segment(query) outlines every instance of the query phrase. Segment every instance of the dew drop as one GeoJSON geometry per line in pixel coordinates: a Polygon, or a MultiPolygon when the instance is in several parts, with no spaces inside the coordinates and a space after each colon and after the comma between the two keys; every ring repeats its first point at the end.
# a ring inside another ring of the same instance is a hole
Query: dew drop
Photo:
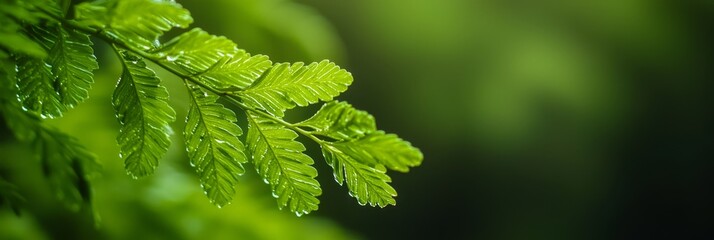
{"type": "Polygon", "coordinates": [[[178,59],[179,55],[170,55],[166,57],[166,60],[170,62],[172,62],[178,59]]]}

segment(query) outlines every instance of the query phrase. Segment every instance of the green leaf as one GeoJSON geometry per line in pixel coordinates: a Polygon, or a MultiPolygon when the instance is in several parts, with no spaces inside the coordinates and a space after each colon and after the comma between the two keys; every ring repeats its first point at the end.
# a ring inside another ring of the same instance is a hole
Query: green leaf
{"type": "Polygon", "coordinates": [[[45,128],[41,128],[38,132],[38,137],[35,142],[35,148],[42,165],[43,173],[48,180],[52,189],[60,200],[70,209],[74,211],[80,210],[83,202],[89,202],[91,197],[91,189],[89,184],[89,180],[99,167],[94,158],[88,151],[73,138],[65,134],[55,130],[45,128]]]}
{"type": "Polygon", "coordinates": [[[401,139],[395,134],[386,134],[382,131],[377,131],[374,117],[364,111],[357,110],[347,103],[334,101],[327,103],[312,117],[295,125],[312,129],[310,133],[329,137],[337,141],[331,145],[361,162],[373,165],[381,164],[392,170],[403,172],[409,172],[409,167],[419,166],[423,158],[422,153],[408,142],[401,139]]]}
{"type": "Polygon", "coordinates": [[[20,25],[10,19],[4,19],[0,15],[0,49],[4,48],[14,52],[27,55],[32,57],[39,58],[43,58],[47,56],[47,52],[38,44],[32,40],[21,31],[19,30],[21,29],[20,25]]]}
{"type": "Polygon", "coordinates": [[[209,69],[208,69],[196,77],[202,82],[218,89],[229,89],[236,88],[240,90],[244,89],[249,86],[264,73],[267,69],[271,67],[272,63],[266,55],[258,55],[252,56],[243,50],[239,50],[229,57],[223,58],[209,69]]]}
{"type": "Polygon", "coordinates": [[[18,67],[17,78],[17,82],[19,89],[19,98],[24,108],[28,111],[39,115],[44,118],[52,118],[61,117],[66,108],[61,102],[61,98],[59,94],[56,90],[60,85],[55,81],[51,71],[51,66],[43,60],[29,57],[22,56],[15,59],[18,67]]]}
{"type": "Polygon", "coordinates": [[[161,61],[169,66],[178,66],[183,73],[189,75],[196,75],[207,70],[224,58],[228,57],[237,51],[237,45],[225,37],[211,35],[199,28],[195,28],[169,41],[160,47],[152,51],[157,54],[161,61]]]}
{"type": "Polygon", "coordinates": [[[53,20],[52,16],[61,16],[61,11],[56,3],[52,0],[3,0],[0,4],[0,21],[4,24],[0,24],[0,28],[6,27],[5,23],[7,23],[1,19],[12,19],[22,23],[37,24],[41,19],[48,20],[53,20]]]}
{"type": "Polygon", "coordinates": [[[193,20],[188,10],[184,9],[181,5],[173,1],[165,0],[111,0],[109,1],[98,1],[79,4],[76,8],[76,20],[81,24],[101,28],[109,28],[103,30],[113,37],[131,45],[147,50],[158,47],[158,38],[165,32],[175,27],[186,28],[193,20]]]}
{"type": "Polygon", "coordinates": [[[319,200],[317,198],[322,192],[319,184],[315,179],[317,171],[311,166],[314,162],[310,157],[304,154],[305,148],[301,143],[295,140],[298,135],[293,131],[264,117],[251,112],[247,112],[249,127],[247,142],[257,171],[267,184],[271,185],[273,196],[277,198],[278,205],[281,209],[285,207],[299,216],[318,209],[319,200]]]}
{"type": "Polygon", "coordinates": [[[92,43],[87,35],[72,29],[66,30],[57,24],[52,26],[37,26],[32,28],[32,36],[39,41],[49,53],[48,57],[45,61],[51,66],[57,92],[62,103],[69,109],[84,101],[88,96],[88,92],[93,82],[93,71],[99,68],[92,48],[92,43]]]}
{"type": "Polygon", "coordinates": [[[16,83],[15,60],[11,58],[0,59],[0,111],[7,126],[13,133],[18,140],[25,141],[34,139],[37,119],[32,119],[33,116],[22,110],[21,105],[17,97],[18,95],[18,87],[16,83]]]}
{"type": "Polygon", "coordinates": [[[273,115],[282,117],[284,110],[292,108],[296,105],[304,106],[321,101],[327,101],[331,100],[342,92],[346,90],[353,80],[351,74],[331,62],[325,60],[319,63],[313,63],[306,66],[302,63],[298,62],[291,65],[286,63],[276,64],[266,73],[249,87],[236,93],[248,106],[265,110],[273,115]]]}
{"type": "Polygon", "coordinates": [[[333,147],[359,161],[373,165],[383,165],[392,170],[403,172],[408,172],[410,167],[419,166],[423,159],[422,153],[408,142],[403,140],[394,134],[386,134],[382,131],[376,131],[358,139],[332,143],[333,147]]]}
{"type": "Polygon", "coordinates": [[[160,48],[153,51],[163,63],[169,66],[177,66],[179,72],[194,76],[201,82],[217,89],[235,88],[242,89],[246,88],[254,81],[262,75],[262,73],[272,65],[267,56],[260,55],[252,56],[243,50],[239,50],[233,42],[223,37],[211,35],[207,33],[199,28],[195,28],[190,31],[183,34],[175,38],[168,42],[160,48]]]}
{"type": "Polygon", "coordinates": [[[295,125],[313,129],[310,133],[329,137],[336,140],[346,140],[358,138],[372,132],[376,131],[376,125],[374,117],[367,112],[355,109],[349,103],[336,101],[332,101],[325,104],[310,118],[295,125]]]}
{"type": "Polygon", "coordinates": [[[17,216],[20,216],[20,205],[26,201],[24,197],[18,192],[18,187],[12,183],[7,181],[0,176],[0,206],[7,204],[14,211],[17,216]]]}
{"type": "Polygon", "coordinates": [[[373,167],[366,164],[342,151],[332,143],[324,142],[321,144],[323,155],[327,163],[333,168],[333,174],[337,182],[341,185],[346,181],[350,196],[355,197],[360,205],[370,204],[372,206],[377,206],[384,207],[388,205],[397,205],[394,197],[398,195],[395,190],[387,183],[391,182],[391,178],[386,174],[386,170],[383,165],[376,165],[373,167]]]}
{"type": "Polygon", "coordinates": [[[240,164],[247,162],[243,144],[237,137],[243,134],[241,128],[235,123],[237,119],[234,113],[217,102],[218,96],[203,89],[196,85],[187,83],[192,101],[186,120],[184,135],[186,142],[186,146],[191,164],[196,170],[201,180],[201,184],[206,194],[213,203],[220,207],[230,203],[235,192],[235,187],[238,182],[238,177],[245,172],[244,167],[240,164]]]}
{"type": "Polygon", "coordinates": [[[171,131],[169,123],[174,121],[175,113],[168,103],[168,92],[160,83],[154,72],[148,68],[142,59],[122,50],[120,54],[124,69],[122,75],[114,92],[112,100],[116,115],[121,125],[120,133],[117,139],[120,146],[120,156],[124,159],[127,172],[134,178],[142,177],[153,173],[159,161],[167,151],[170,144],[169,135],[171,131]]]}

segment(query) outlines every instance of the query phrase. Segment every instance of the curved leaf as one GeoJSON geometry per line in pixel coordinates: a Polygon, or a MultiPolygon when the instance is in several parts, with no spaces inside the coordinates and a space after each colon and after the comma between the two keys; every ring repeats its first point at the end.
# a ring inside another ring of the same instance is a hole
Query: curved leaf
{"type": "Polygon", "coordinates": [[[236,116],[232,111],[217,103],[218,96],[208,92],[196,85],[187,83],[189,88],[192,103],[186,118],[186,125],[184,131],[186,146],[191,164],[196,170],[201,180],[201,184],[206,194],[213,203],[220,207],[229,203],[235,193],[235,187],[238,182],[238,176],[242,175],[245,171],[241,163],[247,162],[243,143],[237,138],[242,134],[242,130],[236,123],[236,116]]]}
{"type": "Polygon", "coordinates": [[[99,68],[91,46],[92,44],[88,35],[84,34],[72,29],[66,30],[58,25],[51,26],[33,27],[31,33],[40,42],[49,53],[46,61],[51,66],[57,91],[60,97],[61,102],[68,108],[72,108],[83,101],[88,97],[88,92],[93,82],[93,71],[99,68]]]}
{"type": "Polygon", "coordinates": [[[3,116],[7,128],[11,130],[16,138],[21,141],[25,141],[33,139],[35,136],[35,119],[32,119],[33,116],[22,110],[21,105],[17,98],[18,94],[18,90],[16,82],[15,62],[13,58],[0,58],[0,112],[3,116]]]}
{"type": "Polygon", "coordinates": [[[318,209],[319,200],[317,198],[322,192],[319,184],[315,179],[317,171],[311,166],[314,162],[310,157],[304,154],[305,148],[301,143],[295,140],[297,133],[252,112],[247,112],[249,127],[247,142],[257,171],[266,182],[271,185],[273,194],[277,199],[279,208],[287,207],[298,216],[318,209]]]}
{"type": "Polygon", "coordinates": [[[188,75],[196,75],[207,70],[217,63],[222,59],[230,56],[237,52],[237,48],[235,44],[227,38],[211,35],[199,28],[195,28],[169,41],[160,47],[152,51],[158,55],[162,62],[169,66],[177,66],[178,70],[188,75]]]}
{"type": "Polygon", "coordinates": [[[408,172],[410,167],[419,166],[423,159],[422,153],[408,142],[403,140],[394,134],[386,134],[382,131],[377,131],[361,138],[348,141],[338,142],[333,143],[332,146],[338,149],[342,152],[362,162],[372,165],[381,164],[392,170],[403,172],[408,172]]]}
{"type": "Polygon", "coordinates": [[[204,83],[219,89],[227,89],[231,88],[244,89],[251,85],[254,81],[260,77],[265,71],[271,67],[272,63],[266,55],[256,55],[252,56],[243,50],[239,50],[229,57],[223,58],[213,66],[196,77],[204,83]]]}
{"type": "Polygon", "coordinates": [[[176,2],[168,0],[110,0],[108,1],[96,1],[87,3],[83,3],[76,6],[76,20],[80,23],[86,25],[100,28],[115,38],[134,46],[147,50],[158,47],[158,38],[165,32],[175,27],[185,28],[194,21],[189,12],[176,2]]]}
{"type": "Polygon", "coordinates": [[[377,206],[384,207],[388,205],[396,205],[395,196],[397,196],[396,190],[387,183],[391,182],[391,178],[386,173],[386,169],[381,165],[377,165],[372,167],[345,153],[331,143],[326,142],[321,144],[323,155],[326,161],[333,169],[333,174],[337,182],[341,185],[346,181],[350,196],[355,197],[360,205],[368,204],[372,206],[377,206]]]}
{"type": "Polygon", "coordinates": [[[320,101],[327,101],[331,100],[345,90],[352,83],[353,79],[350,73],[331,62],[325,60],[318,63],[312,63],[306,66],[302,63],[298,62],[291,65],[286,63],[276,64],[266,73],[249,87],[236,93],[246,104],[252,107],[265,110],[273,115],[282,117],[284,110],[292,108],[296,105],[305,106],[320,101]]]}
{"type": "Polygon", "coordinates": [[[19,98],[24,108],[28,111],[39,115],[45,118],[52,118],[61,117],[66,108],[61,102],[61,98],[59,94],[56,90],[59,84],[55,81],[51,71],[51,66],[43,60],[29,57],[19,57],[16,59],[17,65],[17,83],[19,90],[19,98]]]}
{"type": "Polygon", "coordinates": [[[166,152],[170,144],[169,133],[171,132],[169,123],[175,120],[175,113],[168,103],[168,91],[160,85],[160,81],[152,70],[148,69],[145,63],[141,58],[122,51],[120,55],[124,68],[122,75],[114,92],[112,100],[116,115],[121,125],[120,133],[117,140],[121,148],[120,155],[125,161],[126,170],[132,177],[137,178],[151,174],[157,166],[159,160],[166,152]]]}
{"type": "Polygon", "coordinates": [[[349,103],[336,101],[332,101],[324,104],[313,116],[306,120],[295,125],[313,129],[311,133],[329,137],[336,140],[346,140],[358,138],[372,132],[376,131],[376,125],[374,117],[367,112],[355,109],[349,103]]]}

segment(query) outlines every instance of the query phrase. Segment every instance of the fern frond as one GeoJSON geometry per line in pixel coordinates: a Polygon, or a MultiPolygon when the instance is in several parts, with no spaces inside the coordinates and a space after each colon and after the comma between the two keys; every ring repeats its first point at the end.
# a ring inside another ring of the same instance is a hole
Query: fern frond
{"type": "Polygon", "coordinates": [[[403,172],[408,172],[410,167],[419,166],[423,158],[422,153],[408,142],[393,134],[387,134],[376,129],[374,117],[367,112],[355,109],[349,103],[334,101],[327,103],[310,118],[295,125],[312,129],[311,133],[328,137],[337,141],[330,144],[334,147],[361,162],[373,165],[381,164],[392,170],[403,172]]]}
{"type": "Polygon", "coordinates": [[[76,20],[80,23],[85,25],[102,29],[107,33],[117,39],[121,39],[128,44],[146,50],[152,49],[158,46],[158,38],[165,32],[175,27],[185,28],[194,21],[189,12],[176,2],[168,0],[109,0],[107,1],[97,1],[80,4],[76,6],[76,20]]]}
{"type": "Polygon", "coordinates": [[[306,120],[295,125],[312,129],[311,133],[328,137],[337,140],[348,140],[358,138],[372,132],[376,131],[376,125],[374,117],[367,112],[355,109],[349,103],[336,101],[331,101],[323,105],[313,116],[306,120]]]}
{"type": "Polygon", "coordinates": [[[205,71],[212,67],[222,59],[232,55],[238,50],[235,43],[224,37],[211,35],[199,28],[195,28],[169,41],[160,47],[150,52],[157,54],[160,60],[168,66],[177,66],[179,71],[188,75],[196,75],[205,71]]]}
{"type": "Polygon", "coordinates": [[[197,76],[198,80],[217,89],[244,89],[252,84],[257,79],[268,69],[272,66],[272,63],[266,55],[256,55],[252,56],[245,51],[240,49],[229,57],[223,58],[213,66],[199,75],[197,76]]]}
{"type": "Polygon", "coordinates": [[[159,161],[167,151],[170,144],[169,133],[171,132],[169,123],[175,120],[175,113],[168,103],[168,91],[160,85],[160,81],[153,71],[149,69],[141,58],[121,50],[120,54],[124,69],[113,95],[112,101],[116,115],[121,125],[120,133],[117,139],[120,146],[120,155],[125,161],[126,170],[132,177],[137,178],[151,174],[157,166],[159,161]]]}
{"type": "Polygon", "coordinates": [[[337,182],[341,185],[346,182],[349,190],[349,194],[357,199],[359,204],[384,207],[388,205],[396,205],[394,197],[397,196],[395,189],[390,186],[391,178],[386,174],[386,170],[383,165],[370,166],[355,158],[341,151],[341,149],[328,142],[321,144],[323,155],[326,161],[333,169],[333,174],[337,182]]]}
{"type": "Polygon", "coordinates": [[[35,138],[35,124],[36,119],[31,119],[32,116],[23,111],[20,103],[17,98],[18,94],[18,90],[15,67],[16,67],[15,62],[13,58],[0,58],[0,111],[8,128],[12,131],[17,140],[27,141],[35,138]]]}
{"type": "Polygon", "coordinates": [[[55,194],[70,209],[74,211],[79,210],[84,202],[90,202],[91,191],[88,179],[99,167],[94,158],[88,151],[73,138],[61,132],[43,127],[38,130],[38,137],[35,141],[34,145],[39,158],[42,163],[43,174],[47,177],[51,187],[55,194]]]}
{"type": "Polygon", "coordinates": [[[273,115],[282,117],[284,110],[292,108],[297,104],[299,106],[305,106],[320,101],[327,101],[331,100],[345,90],[352,83],[353,79],[351,74],[333,63],[326,60],[318,63],[312,63],[306,66],[302,63],[298,62],[291,65],[286,63],[276,64],[249,87],[236,93],[248,106],[265,110],[273,115]]]}
{"type": "Polygon", "coordinates": [[[31,31],[33,36],[49,53],[45,61],[51,66],[57,92],[62,103],[69,109],[80,103],[88,97],[88,92],[93,82],[93,71],[99,68],[96,59],[93,53],[92,44],[88,35],[84,34],[72,29],[67,30],[58,25],[49,26],[33,27],[31,31]]]}
{"type": "Polygon", "coordinates": [[[237,119],[234,113],[217,102],[218,96],[203,89],[196,85],[187,83],[192,103],[187,116],[184,134],[186,146],[191,164],[196,170],[201,180],[201,185],[209,199],[215,204],[220,207],[230,203],[235,192],[235,187],[238,182],[238,177],[245,172],[244,167],[240,164],[247,162],[243,143],[237,138],[242,134],[242,130],[236,123],[237,119]]]}
{"type": "Polygon", "coordinates": [[[317,198],[322,192],[319,184],[315,179],[317,171],[311,166],[314,162],[310,157],[304,154],[305,148],[301,143],[294,140],[298,135],[293,131],[266,118],[251,112],[247,112],[249,127],[246,143],[247,142],[257,171],[266,183],[270,184],[274,195],[277,199],[278,205],[281,209],[285,207],[299,216],[318,209],[319,200],[317,198]]]}
{"type": "Polygon", "coordinates": [[[17,75],[17,84],[19,88],[19,98],[24,108],[28,111],[46,118],[52,118],[61,117],[66,108],[61,102],[61,98],[59,94],[56,90],[59,84],[55,81],[50,66],[44,60],[23,56],[16,59],[18,68],[17,75]]]}
{"type": "Polygon", "coordinates": [[[330,144],[335,148],[359,161],[373,165],[383,165],[392,170],[403,172],[408,172],[410,167],[419,166],[423,159],[423,155],[418,149],[413,147],[409,142],[403,140],[394,134],[387,134],[382,131],[377,131],[357,139],[332,143],[330,144]]]}
{"type": "Polygon", "coordinates": [[[272,65],[267,56],[261,55],[252,56],[243,50],[239,50],[233,42],[224,37],[211,35],[199,28],[195,28],[171,40],[157,49],[152,51],[164,64],[170,67],[178,67],[178,71],[187,75],[193,76],[203,83],[218,89],[234,88],[243,89],[247,87],[262,75],[264,71],[272,65]]]}

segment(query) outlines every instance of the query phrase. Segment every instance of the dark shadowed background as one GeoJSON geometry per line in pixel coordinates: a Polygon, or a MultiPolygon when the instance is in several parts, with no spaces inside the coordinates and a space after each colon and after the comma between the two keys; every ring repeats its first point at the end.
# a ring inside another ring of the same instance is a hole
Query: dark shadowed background
{"type": "MultiPolygon", "coordinates": [[[[119,129],[108,100],[120,70],[116,59],[103,43],[96,43],[100,66],[90,100],[53,124],[80,138],[105,166],[102,175],[95,180],[95,208],[103,220],[95,227],[88,212],[72,213],[62,209],[39,179],[39,174],[16,177],[25,181],[28,211],[18,218],[8,209],[0,209],[0,239],[351,239],[714,239],[712,179],[714,142],[712,138],[712,74],[714,51],[714,5],[713,1],[617,0],[582,1],[562,0],[519,1],[515,0],[178,0],[193,13],[196,25],[214,34],[227,36],[249,52],[269,55],[274,62],[333,60],[353,73],[356,82],[339,98],[375,115],[379,128],[397,134],[422,150],[426,160],[407,174],[391,173],[398,195],[397,204],[383,209],[360,206],[335,182],[316,145],[307,145],[316,162],[323,191],[319,211],[299,218],[285,211],[278,211],[267,186],[252,171],[244,176],[233,204],[218,210],[203,195],[180,142],[182,121],[174,123],[174,144],[155,175],[136,181],[125,175],[114,139],[119,129]]],[[[28,148],[14,142],[4,128],[0,145],[3,163],[19,169],[37,169],[28,148]]],[[[189,106],[181,82],[160,71],[169,90],[180,120],[189,106]]],[[[311,113],[291,111],[289,118],[299,119],[311,113]]]]}

